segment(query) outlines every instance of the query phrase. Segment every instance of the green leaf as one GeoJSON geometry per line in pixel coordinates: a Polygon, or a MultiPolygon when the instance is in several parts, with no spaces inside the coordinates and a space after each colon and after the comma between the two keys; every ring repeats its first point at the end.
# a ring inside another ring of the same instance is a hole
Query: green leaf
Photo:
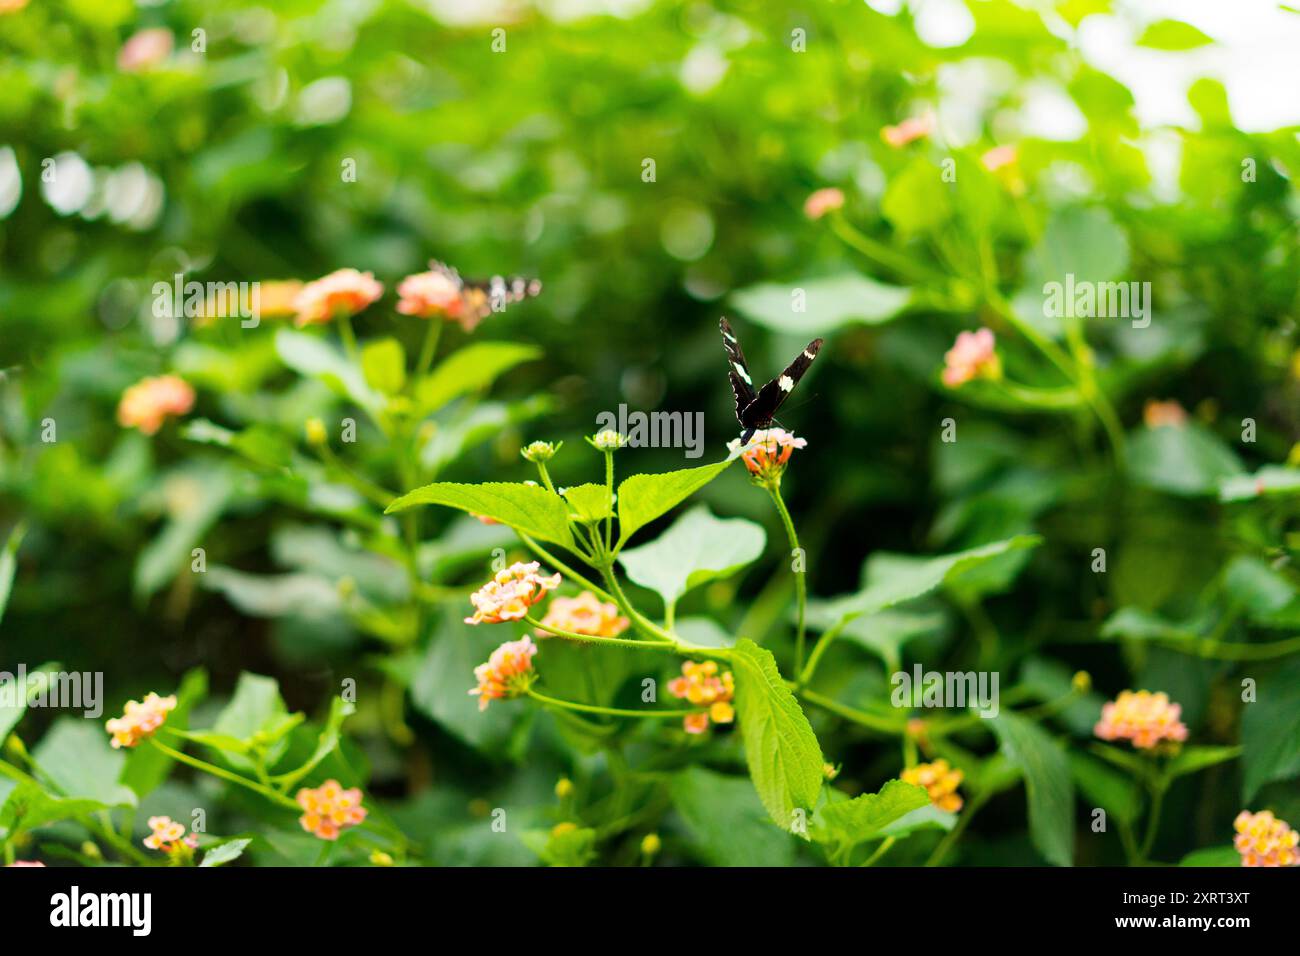
{"type": "Polygon", "coordinates": [[[295,770],[278,777],[276,781],[291,786],[303,778],[325,759],[338,745],[344,721],[355,713],[356,709],[354,704],[339,697],[334,697],[331,701],[330,712],[317,740],[316,746],[310,758],[302,765],[295,770]]]}
{"type": "Polygon", "coordinates": [[[794,859],[794,844],[789,835],[774,826],[750,782],[743,777],[729,776],[699,767],[691,767],[674,775],[670,787],[673,804],[689,835],[694,848],[706,864],[716,866],[779,867],[792,865],[794,859]]]}
{"type": "Polygon", "coordinates": [[[587,865],[595,855],[596,831],[589,827],[562,831],[528,830],[521,833],[521,839],[547,866],[562,867],[582,867],[587,865]]]}
{"type": "MultiPolygon", "coordinates": [[[[25,526],[20,522],[11,531],[0,554],[0,621],[2,621],[10,596],[17,566],[16,559],[16,554],[25,532],[25,526]]],[[[4,739],[5,734],[0,734],[0,742],[4,739]]]]}
{"type": "Polygon", "coordinates": [[[1254,623],[1265,625],[1276,622],[1284,627],[1294,624],[1294,615],[1281,613],[1291,609],[1297,600],[1296,588],[1289,579],[1275,570],[1262,560],[1253,556],[1238,555],[1230,561],[1224,572],[1224,592],[1228,600],[1245,611],[1248,618],[1254,623]]]}
{"type": "Polygon", "coordinates": [[[735,458],[730,457],[722,461],[709,465],[657,474],[647,474],[631,476],[620,483],[617,493],[620,530],[619,549],[639,529],[665,513],[716,478],[735,458]]]}
{"type": "Polygon", "coordinates": [[[442,505],[489,517],[529,535],[571,549],[575,547],[570,528],[568,508],[560,497],[538,486],[497,482],[478,484],[436,482],[411,491],[392,502],[384,513],[394,513],[414,506],[432,504],[442,505]]]}
{"type": "Polygon", "coordinates": [[[1300,660],[1292,660],[1259,680],[1256,690],[1257,700],[1244,704],[1241,722],[1244,773],[1242,803],[1249,804],[1261,788],[1271,782],[1290,779],[1300,774],[1300,660]]]}
{"type": "Polygon", "coordinates": [[[613,514],[611,493],[603,484],[588,484],[562,489],[562,495],[574,512],[575,516],[586,524],[602,519],[613,514]]]}
{"type": "Polygon", "coordinates": [[[1023,772],[1026,785],[1031,840],[1037,849],[1052,864],[1066,866],[1072,863],[1074,828],[1074,797],[1066,751],[1040,727],[1032,721],[1014,713],[1005,712],[992,719],[992,727],[999,740],[1001,752],[1011,764],[1023,772]]]}
{"type": "Polygon", "coordinates": [[[1167,765],[1166,771],[1170,776],[1175,778],[1191,774],[1215,765],[1238,758],[1242,752],[1241,746],[1189,746],[1182,749],[1167,765]]]}
{"type": "Polygon", "coordinates": [[[405,352],[400,342],[393,338],[384,338],[366,344],[361,350],[361,364],[365,381],[374,390],[387,395],[396,395],[404,389],[406,379],[405,352]]]}
{"type": "Polygon", "coordinates": [[[416,385],[417,404],[421,414],[435,411],[457,397],[486,388],[502,375],[519,364],[536,359],[543,353],[536,346],[507,342],[476,342],[452,353],[416,385]]]}
{"type": "Polygon", "coordinates": [[[1178,865],[1182,867],[1241,867],[1241,856],[1233,845],[1219,847],[1205,848],[1191,852],[1182,858],[1178,865]]]}
{"type": "MultiPolygon", "coordinates": [[[[212,728],[213,733],[254,745],[260,741],[269,748],[288,718],[287,708],[280,694],[278,683],[274,678],[243,672],[240,676],[233,696],[219,715],[212,728]]],[[[253,762],[223,747],[231,764],[248,769],[253,762]]]]}
{"type": "Polygon", "coordinates": [[[743,519],[717,519],[704,504],[685,513],[656,539],[644,545],[623,552],[618,559],[631,581],[660,593],[666,605],[673,605],[689,590],[714,579],[726,577],[755,560],[761,555],[766,543],[766,534],[762,526],[743,519]]]}
{"type": "Polygon", "coordinates": [[[8,831],[12,833],[42,826],[106,809],[106,805],[98,800],[84,797],[68,798],[46,793],[40,786],[25,780],[10,792],[0,808],[0,832],[8,831]]]}
{"type": "Polygon", "coordinates": [[[936,228],[951,218],[953,210],[953,198],[947,184],[943,182],[941,169],[924,158],[918,157],[892,178],[881,200],[881,212],[894,228],[905,234],[920,233],[936,228]]]}
{"type": "Polygon", "coordinates": [[[888,574],[880,575],[858,593],[823,603],[818,607],[821,620],[851,620],[862,615],[873,614],[924,595],[942,586],[959,583],[963,573],[974,570],[984,563],[1016,550],[1037,547],[1042,539],[1035,535],[1021,535],[947,555],[891,562],[888,574]]]}
{"type": "Polygon", "coordinates": [[[1042,287],[1051,282],[1061,283],[1063,295],[1068,275],[1073,275],[1075,290],[1082,289],[1081,282],[1101,283],[1119,279],[1128,270],[1130,254],[1127,235],[1105,208],[1089,206],[1069,206],[1053,212],[1038,244],[1026,254],[1024,267],[1029,289],[1040,299],[1047,294],[1042,287]]]}
{"type": "Polygon", "coordinates": [[[172,514],[160,533],[139,553],[134,570],[133,589],[137,599],[146,598],[173,580],[179,573],[191,574],[193,550],[217,521],[233,497],[235,486],[231,472],[223,467],[187,471],[177,482],[178,486],[188,481],[190,488],[172,514]]]}
{"type": "Polygon", "coordinates": [[[1070,772],[1082,796],[1094,806],[1105,810],[1108,815],[1123,823],[1131,825],[1136,822],[1141,811],[1143,800],[1143,790],[1132,778],[1113,769],[1106,764],[1089,756],[1072,751],[1069,755],[1070,772]]]}
{"type": "Polygon", "coordinates": [[[736,685],[735,702],[751,778],[763,804],[774,821],[785,830],[794,829],[796,808],[808,811],[815,805],[824,777],[824,764],[818,742],[806,717],[782,677],[770,652],[743,637],[735,646],[732,659],[736,685]]]}
{"type": "Polygon", "coordinates": [[[205,851],[200,867],[216,867],[232,862],[240,857],[244,851],[251,843],[251,839],[244,838],[227,841],[216,845],[205,851]]]}
{"type": "Polygon", "coordinates": [[[1222,479],[1219,486],[1219,499],[1226,502],[1250,500],[1260,497],[1269,496],[1285,497],[1300,494],[1300,469],[1270,465],[1262,468],[1253,475],[1236,475],[1222,479]]]}
{"type": "Polygon", "coordinates": [[[1132,436],[1129,456],[1130,470],[1134,480],[1149,487],[1172,494],[1191,497],[1218,494],[1221,482],[1242,472],[1242,466],[1236,454],[1215,435],[1196,422],[1179,426],[1165,426],[1141,429],[1132,436]]]}
{"type": "Polygon", "coordinates": [[[106,806],[136,806],[136,793],[119,782],[126,759],[122,751],[112,749],[102,724],[65,716],[57,721],[33,752],[34,762],[62,796],[94,800],[106,806]]]}
{"type": "Polygon", "coordinates": [[[881,837],[904,837],[919,829],[938,829],[950,832],[956,824],[957,814],[940,809],[931,802],[927,805],[907,813],[882,829],[880,833],[881,837]]]}
{"type": "Polygon", "coordinates": [[[1,747],[13,729],[21,720],[32,698],[41,693],[49,686],[51,673],[59,672],[60,664],[53,662],[48,662],[35,669],[27,672],[25,686],[18,686],[17,674],[8,675],[0,684],[0,745],[1,747]]]}
{"type": "MultiPolygon", "coordinates": [[[[131,751],[120,779],[123,784],[131,788],[139,797],[143,797],[158,787],[166,778],[174,763],[174,759],[156,747],[141,745],[131,751]]],[[[208,689],[207,672],[201,669],[193,669],[185,675],[176,694],[177,706],[167,715],[166,726],[173,731],[185,728],[193,705],[205,697],[208,689]]]]}
{"type": "Polygon", "coordinates": [[[897,317],[907,306],[911,297],[911,289],[881,283],[857,273],[846,273],[840,275],[750,286],[733,294],[732,300],[736,308],[749,319],[774,331],[810,337],[824,336],[855,321],[876,326],[897,317]]]}
{"type": "Polygon", "coordinates": [[[1213,39],[1194,26],[1181,21],[1165,19],[1150,23],[1136,42],[1140,46],[1166,51],[1184,51],[1215,43],[1213,39]]]}
{"type": "Polygon", "coordinates": [[[851,846],[883,836],[886,828],[897,823],[910,813],[930,805],[929,797],[925,788],[898,780],[890,780],[875,794],[866,793],[852,799],[828,803],[818,811],[811,834],[819,842],[851,846]]]}
{"type": "Polygon", "coordinates": [[[276,331],[275,342],[277,354],[286,365],[301,375],[321,381],[335,393],[349,399],[376,415],[385,405],[384,398],[370,387],[361,371],[340,352],[326,341],[306,333],[282,328],[276,331]]]}
{"type": "Polygon", "coordinates": [[[222,594],[231,604],[245,615],[262,618],[300,617],[307,619],[318,619],[337,615],[342,607],[337,585],[318,574],[299,573],[262,575],[248,573],[221,566],[211,566],[199,579],[204,589],[222,594]]]}

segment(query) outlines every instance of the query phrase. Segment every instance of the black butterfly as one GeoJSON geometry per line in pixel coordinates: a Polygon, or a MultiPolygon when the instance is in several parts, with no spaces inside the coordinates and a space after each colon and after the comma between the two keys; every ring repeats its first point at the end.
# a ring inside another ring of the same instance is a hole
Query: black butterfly
{"type": "Polygon", "coordinates": [[[756,392],[741,346],[728,320],[722,316],[720,327],[729,362],[729,376],[736,402],[737,419],[744,430],[740,445],[746,445],[756,430],[770,428],[775,414],[815,359],[823,341],[820,337],[814,340],[785,368],[781,375],[765,384],[756,392]]]}
{"type": "Polygon", "coordinates": [[[462,313],[477,322],[495,311],[502,311],[506,306],[540,294],[542,287],[541,280],[521,277],[496,275],[486,280],[466,280],[461,277],[456,269],[437,260],[430,263],[431,271],[441,274],[455,283],[461,293],[462,313]]]}

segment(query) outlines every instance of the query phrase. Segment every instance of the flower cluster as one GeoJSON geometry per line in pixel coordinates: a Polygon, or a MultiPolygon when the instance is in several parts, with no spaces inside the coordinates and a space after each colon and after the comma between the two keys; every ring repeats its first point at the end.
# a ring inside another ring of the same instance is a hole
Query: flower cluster
{"type": "Polygon", "coordinates": [[[1001,364],[995,349],[995,335],[989,328],[981,328],[975,332],[964,331],[959,333],[952,348],[945,353],[945,367],[942,377],[943,383],[951,388],[956,388],[978,377],[997,379],[1001,374],[1001,364]]]}
{"type": "Polygon", "coordinates": [[[526,636],[519,641],[502,643],[492,654],[487,662],[475,668],[475,675],[479,685],[468,692],[471,696],[479,696],[479,711],[485,710],[491,700],[515,697],[525,692],[532,681],[533,675],[532,659],[538,649],[530,637],[526,636]]]}
{"type": "Polygon", "coordinates": [[[299,821],[304,830],[322,839],[336,841],[342,829],[363,822],[368,812],[362,805],[362,796],[359,788],[344,789],[336,780],[329,779],[318,788],[301,788],[296,795],[296,802],[305,810],[299,821]]]}
{"type": "Polygon", "coordinates": [[[626,436],[614,429],[604,429],[593,436],[589,440],[592,445],[599,450],[608,451],[620,449],[627,444],[626,436]]]}
{"type": "Polygon", "coordinates": [[[923,763],[904,769],[901,775],[903,781],[926,789],[932,804],[942,810],[955,813],[960,810],[963,804],[963,798],[956,792],[965,776],[961,770],[950,767],[946,760],[940,759],[930,763],[923,763]]]}
{"type": "MultiPolygon", "coordinates": [[[[558,596],[553,598],[541,623],[553,628],[596,637],[614,637],[628,629],[630,623],[627,617],[620,615],[617,605],[609,602],[601,602],[592,591],[583,591],[579,596],[572,598],[558,596]]],[[[547,631],[538,628],[536,632],[538,637],[550,636],[547,631]]]]}
{"type": "Polygon", "coordinates": [[[1146,402],[1143,413],[1144,423],[1148,428],[1171,427],[1181,427],[1187,423],[1188,416],[1186,410],[1175,400],[1159,401],[1153,399],[1146,402]]]}
{"type": "Polygon", "coordinates": [[[1138,749],[1152,749],[1163,741],[1181,742],[1187,739],[1188,730],[1180,720],[1181,706],[1170,702],[1168,695],[1163,692],[1154,693],[1144,690],[1136,692],[1125,690],[1114,701],[1106,703],[1103,707],[1100,720],[1093,730],[1099,738],[1109,741],[1126,738],[1138,749]]]}
{"type": "Polygon", "coordinates": [[[322,278],[304,285],[293,300],[296,313],[295,323],[299,327],[327,322],[340,314],[352,315],[362,310],[382,296],[383,285],[374,279],[373,273],[347,268],[338,270],[322,278]]]}
{"type": "Polygon", "coordinates": [[[1276,867],[1300,865],[1300,835],[1285,822],[1276,818],[1269,810],[1253,814],[1243,809],[1234,822],[1235,836],[1233,845],[1241,855],[1241,865],[1245,867],[1276,867]]]}
{"type": "Polygon", "coordinates": [[[399,302],[396,309],[400,314],[424,318],[439,317],[460,322],[465,331],[472,331],[481,320],[481,314],[478,310],[468,307],[460,285],[447,271],[432,270],[408,276],[398,285],[399,302]]]}
{"type": "Polygon", "coordinates": [[[808,218],[813,220],[820,219],[828,213],[843,208],[845,201],[844,193],[840,189],[833,187],[826,187],[815,191],[807,197],[804,206],[804,213],[808,218]]]}
{"type": "Polygon", "coordinates": [[[151,692],[140,703],[132,699],[126,703],[123,717],[110,719],[106,723],[106,729],[112,736],[111,744],[112,748],[135,747],[142,740],[150,736],[164,723],[169,712],[176,707],[177,701],[174,695],[163,697],[151,692]]]}
{"type": "Polygon", "coordinates": [[[933,114],[927,113],[920,116],[908,118],[895,126],[887,126],[881,129],[881,136],[885,143],[891,147],[897,149],[919,139],[929,136],[934,128],[934,119],[933,114]]]}
{"type": "Polygon", "coordinates": [[[747,470],[760,481],[771,481],[781,476],[794,450],[806,448],[806,439],[797,437],[781,428],[770,428],[756,431],[748,444],[741,448],[739,439],[733,439],[727,446],[732,455],[740,451],[747,470]]]}
{"type": "Polygon", "coordinates": [[[147,820],[152,833],[142,841],[146,847],[169,854],[185,853],[198,847],[197,837],[193,834],[186,835],[186,830],[184,825],[166,816],[154,816],[147,820]]]}
{"type": "Polygon", "coordinates": [[[126,389],[121,397],[117,410],[117,420],[120,426],[137,428],[146,435],[153,435],[159,430],[167,417],[184,415],[190,411],[195,401],[195,391],[186,381],[174,375],[164,375],[144,379],[126,389]]]}
{"type": "Polygon", "coordinates": [[[547,592],[559,586],[561,579],[559,572],[546,578],[539,573],[539,562],[518,562],[496,573],[494,578],[469,597],[476,613],[464,620],[467,624],[496,623],[522,619],[527,613],[529,608],[543,600],[547,592]]]}
{"type": "Polygon", "coordinates": [[[676,697],[708,709],[698,713],[686,715],[683,722],[685,731],[692,734],[704,733],[711,721],[718,723],[731,723],[734,719],[735,713],[731,702],[734,696],[734,678],[730,671],[719,672],[717,661],[710,660],[700,663],[687,661],[682,664],[682,676],[674,678],[668,685],[669,692],[676,697]]]}
{"type": "Polygon", "coordinates": [[[543,463],[552,459],[562,446],[563,442],[554,443],[538,440],[532,442],[523,448],[520,453],[525,460],[535,463],[543,463]]]}
{"type": "Polygon", "coordinates": [[[118,68],[124,72],[145,72],[163,63],[173,53],[174,39],[170,30],[163,28],[146,28],[135,33],[123,44],[119,52],[117,62],[118,68]]]}

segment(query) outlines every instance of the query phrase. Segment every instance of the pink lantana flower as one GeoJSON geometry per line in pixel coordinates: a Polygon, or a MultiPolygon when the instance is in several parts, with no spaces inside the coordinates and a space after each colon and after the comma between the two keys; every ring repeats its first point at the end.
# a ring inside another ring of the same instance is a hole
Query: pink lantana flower
{"type": "Polygon", "coordinates": [[[160,64],[170,56],[174,43],[171,31],[164,28],[151,28],[138,31],[127,40],[120,49],[117,62],[118,68],[125,72],[144,72],[160,64]]]}
{"type": "Polygon", "coordinates": [[[1246,867],[1283,867],[1300,865],[1300,834],[1269,811],[1253,813],[1244,809],[1234,821],[1234,846],[1241,855],[1241,866],[1246,867]]]}
{"type": "Polygon", "coordinates": [[[978,377],[997,379],[1001,374],[1001,364],[995,350],[995,335],[989,328],[982,328],[974,332],[964,331],[959,333],[952,348],[945,355],[945,367],[942,377],[944,384],[954,389],[978,377]]]}
{"type": "Polygon", "coordinates": [[[476,667],[474,673],[479,685],[468,692],[472,696],[479,696],[479,711],[486,710],[491,700],[506,699],[516,697],[526,692],[534,677],[532,659],[538,649],[528,635],[518,641],[502,643],[491,655],[487,662],[476,667]]]}
{"type": "Polygon", "coordinates": [[[833,187],[826,187],[815,191],[807,197],[804,206],[804,213],[810,219],[814,220],[819,219],[830,212],[842,208],[845,202],[844,193],[840,189],[833,187]]]}
{"type": "Polygon", "coordinates": [[[926,113],[922,115],[909,118],[895,126],[887,126],[881,129],[882,139],[893,148],[898,149],[916,140],[929,136],[934,128],[934,117],[932,113],[926,113]]]}
{"type": "Polygon", "coordinates": [[[300,327],[327,322],[340,314],[353,315],[361,311],[381,297],[384,286],[375,279],[372,272],[362,273],[355,269],[347,268],[338,270],[315,281],[306,284],[298,293],[293,302],[296,313],[295,324],[300,327]]]}
{"type": "Polygon", "coordinates": [[[518,562],[498,572],[494,578],[469,597],[475,609],[474,615],[465,619],[468,624],[497,623],[522,619],[528,612],[529,608],[543,600],[546,593],[558,587],[561,581],[560,573],[556,573],[548,577],[540,574],[538,562],[518,562]]]}
{"type": "Polygon", "coordinates": [[[1113,701],[1103,705],[1100,721],[1095,725],[1094,732],[1099,738],[1109,741],[1128,740],[1134,748],[1151,750],[1163,741],[1178,742],[1186,741],[1188,734],[1187,727],[1180,720],[1181,706],[1171,702],[1165,692],[1154,693],[1144,690],[1136,692],[1125,690],[1113,701]]]}
{"type": "Polygon", "coordinates": [[[158,432],[167,417],[184,415],[192,409],[195,399],[195,391],[186,381],[174,375],[164,375],[144,379],[126,389],[121,397],[117,410],[117,421],[122,427],[137,428],[146,435],[152,435],[158,432]]]}

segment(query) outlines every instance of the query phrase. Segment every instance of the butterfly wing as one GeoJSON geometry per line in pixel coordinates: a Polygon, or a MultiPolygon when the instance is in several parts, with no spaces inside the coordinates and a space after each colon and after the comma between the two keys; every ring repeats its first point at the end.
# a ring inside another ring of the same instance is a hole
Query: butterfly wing
{"type": "Polygon", "coordinates": [[[723,316],[720,320],[720,326],[729,366],[729,377],[736,403],[736,415],[739,422],[744,426],[743,410],[755,400],[756,396],[748,366],[738,339],[727,319],[723,316]]]}
{"type": "Polygon", "coordinates": [[[740,413],[741,424],[747,428],[764,428],[769,426],[776,412],[788,397],[817,356],[823,340],[819,338],[809,343],[778,377],[765,384],[753,399],[740,413]]]}
{"type": "Polygon", "coordinates": [[[448,277],[458,285],[466,312],[480,319],[486,318],[494,309],[494,303],[500,303],[500,308],[540,294],[542,287],[541,280],[516,276],[506,277],[498,275],[486,280],[464,280],[455,269],[435,260],[430,266],[432,270],[448,277]]]}

